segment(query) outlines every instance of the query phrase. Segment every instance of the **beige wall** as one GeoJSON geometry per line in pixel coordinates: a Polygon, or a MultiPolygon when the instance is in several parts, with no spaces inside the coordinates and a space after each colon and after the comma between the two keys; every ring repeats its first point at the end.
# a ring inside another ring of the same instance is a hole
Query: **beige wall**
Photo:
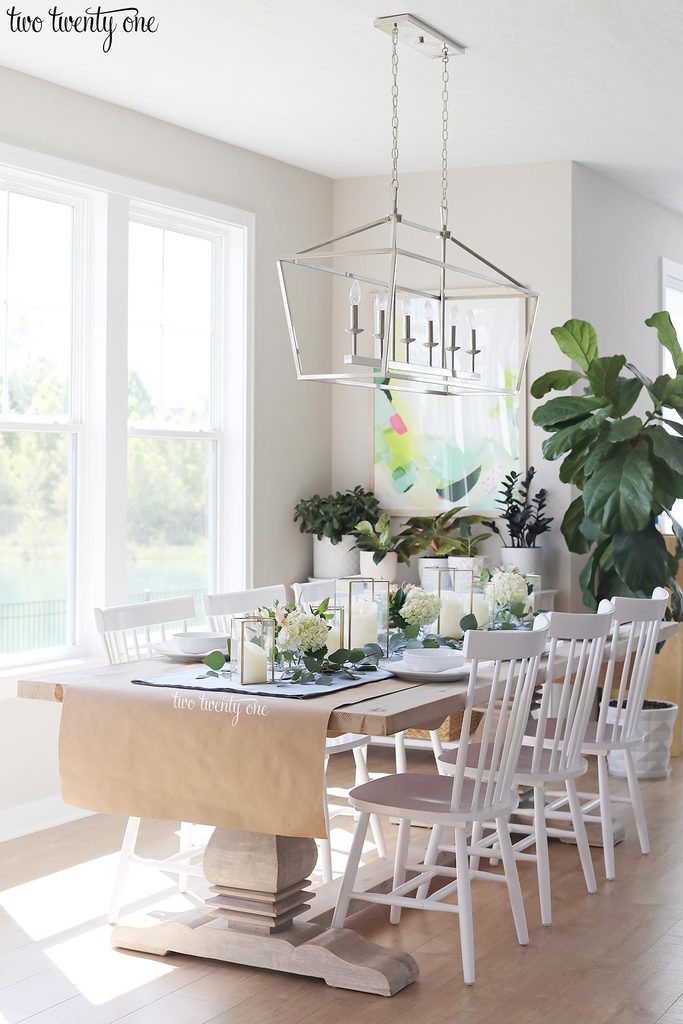
{"type": "MultiPolygon", "coordinates": [[[[556,348],[549,332],[552,326],[563,323],[571,314],[571,166],[569,162],[460,170],[450,174],[450,226],[456,236],[497,265],[538,292],[541,297],[529,364],[529,381],[547,370],[569,364],[556,348]]],[[[333,483],[340,487],[372,483],[372,399],[369,392],[337,387],[333,396],[333,483]]],[[[542,462],[540,433],[534,429],[528,433],[528,461],[537,467],[539,486],[547,486],[556,523],[553,532],[545,542],[546,552],[545,584],[561,589],[561,605],[568,602],[569,557],[559,532],[559,520],[570,498],[565,487],[559,483],[556,465],[542,462]]],[[[337,180],[334,186],[334,227],[336,233],[371,221],[390,210],[389,182],[383,177],[337,180]]],[[[428,224],[439,223],[440,177],[436,172],[400,175],[400,211],[408,218],[428,224]]],[[[335,297],[342,308],[335,311],[334,323],[339,325],[347,299],[341,288],[335,297]]],[[[529,402],[529,415],[535,403],[529,402]]]]}

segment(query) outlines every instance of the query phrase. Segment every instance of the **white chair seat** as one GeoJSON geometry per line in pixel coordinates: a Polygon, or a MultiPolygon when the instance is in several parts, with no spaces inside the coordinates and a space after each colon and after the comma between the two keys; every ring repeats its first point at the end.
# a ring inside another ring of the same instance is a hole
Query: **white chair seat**
{"type": "MultiPolygon", "coordinates": [[[[551,758],[553,752],[549,749],[544,749],[539,752],[535,769],[532,770],[534,759],[534,748],[522,746],[515,773],[515,783],[531,785],[547,782],[556,782],[563,781],[568,778],[578,778],[587,772],[588,764],[584,758],[580,758],[574,768],[551,769],[551,758]]],[[[465,775],[476,771],[479,767],[479,760],[481,748],[479,744],[474,744],[469,747],[465,775]]],[[[446,766],[446,770],[452,770],[455,763],[457,751],[446,751],[439,760],[446,766]]],[[[484,769],[488,770],[490,766],[490,756],[485,759],[484,769]]]]}
{"type": "Polygon", "coordinates": [[[511,791],[507,800],[498,806],[481,809],[472,805],[475,789],[475,781],[465,780],[462,789],[461,809],[451,810],[451,798],[454,784],[449,776],[415,773],[389,775],[355,788],[349,792],[349,802],[357,809],[379,814],[396,814],[407,811],[411,820],[443,824],[452,824],[508,815],[517,808],[518,803],[517,794],[511,791]]]}
{"type": "MultiPolygon", "coordinates": [[[[597,740],[598,722],[589,722],[586,728],[584,740],[582,744],[582,753],[592,755],[599,753],[607,753],[613,750],[625,750],[636,746],[642,741],[643,737],[638,735],[628,740],[605,738],[597,740]]],[[[551,743],[555,734],[556,720],[551,718],[546,721],[545,734],[545,741],[551,743]]],[[[537,724],[535,720],[531,720],[527,727],[526,737],[535,737],[537,730],[537,724]]]]}
{"type": "Polygon", "coordinates": [[[367,746],[369,741],[369,736],[361,734],[345,733],[335,737],[327,737],[325,746],[327,754],[337,754],[367,746]]]}

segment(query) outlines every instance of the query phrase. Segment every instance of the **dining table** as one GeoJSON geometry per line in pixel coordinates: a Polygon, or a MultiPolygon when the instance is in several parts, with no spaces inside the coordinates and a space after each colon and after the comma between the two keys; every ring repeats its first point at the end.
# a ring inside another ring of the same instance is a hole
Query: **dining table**
{"type": "MultiPolygon", "coordinates": [[[[142,921],[130,917],[113,926],[112,943],[115,947],[155,955],[179,953],[324,979],[331,986],[390,996],[412,983],[419,977],[417,962],[409,954],[374,943],[352,929],[331,929],[327,925],[339,885],[338,879],[311,890],[310,878],[318,857],[314,836],[277,834],[216,825],[203,853],[203,875],[211,886],[211,895],[202,905],[177,913],[146,911],[142,921]],[[267,922],[280,921],[279,927],[268,927],[267,922]]],[[[436,729],[450,715],[464,707],[468,688],[467,677],[458,680],[417,682],[413,680],[393,692],[363,697],[361,688],[338,693],[339,704],[330,711],[326,727],[330,735],[349,732],[384,738],[411,728],[436,729]]],[[[142,672],[146,678],[170,672],[167,659],[153,658],[135,662],[32,676],[18,681],[19,698],[63,703],[70,687],[126,686],[142,672]]],[[[394,865],[388,857],[376,857],[361,868],[355,888],[359,892],[376,890],[390,883],[394,865]]],[[[476,701],[485,701],[490,691],[490,676],[486,665],[481,663],[473,696],[476,701]]],[[[679,623],[662,623],[660,637],[662,641],[677,635],[679,623]]],[[[418,861],[427,836],[414,839],[414,861],[418,861]]],[[[554,661],[558,679],[565,673],[567,655],[554,661]]],[[[315,701],[289,701],[300,715],[315,701]]],[[[626,638],[619,636],[613,640],[626,652],[626,638]]],[[[226,765],[215,765],[216,772],[226,770],[226,765]]],[[[134,806],[125,812],[135,814],[134,806]]]]}

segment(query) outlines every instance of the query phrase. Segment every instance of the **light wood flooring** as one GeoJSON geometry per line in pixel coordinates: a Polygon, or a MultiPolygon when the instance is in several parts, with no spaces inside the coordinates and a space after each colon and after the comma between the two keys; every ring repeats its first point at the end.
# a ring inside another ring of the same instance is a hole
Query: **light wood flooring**
{"type": "MultiPolygon", "coordinates": [[[[96,816],[0,845],[0,1024],[111,1024],[119,1020],[131,1024],[301,1024],[451,1024],[455,1021],[487,1024],[683,1024],[683,760],[677,760],[670,779],[642,784],[651,832],[652,854],[641,856],[630,819],[626,817],[626,840],[617,847],[617,881],[605,884],[600,849],[593,850],[600,891],[592,897],[586,893],[575,847],[554,842],[550,845],[555,924],[547,929],[540,925],[534,864],[519,865],[532,941],[526,949],[517,946],[504,886],[474,883],[477,984],[471,989],[462,985],[456,916],[405,910],[399,927],[388,926],[388,909],[375,906],[353,916],[352,925],[373,941],[412,952],[421,967],[420,981],[390,1000],[327,988],[323,982],[177,956],[157,958],[111,950],[105,916],[115,861],[123,830],[123,819],[96,816]]],[[[152,892],[174,894],[171,880],[157,873],[136,869],[131,881],[131,902],[141,906],[152,892]]],[[[143,825],[142,852],[154,856],[170,850],[176,839],[170,824],[154,821],[143,825]]],[[[337,863],[341,868],[352,825],[347,817],[333,822],[337,863]]],[[[353,770],[350,754],[333,757],[332,785],[350,784],[353,770]]],[[[389,751],[372,750],[370,771],[390,769],[389,751]]],[[[409,752],[411,768],[434,770],[428,754],[409,752]]]]}

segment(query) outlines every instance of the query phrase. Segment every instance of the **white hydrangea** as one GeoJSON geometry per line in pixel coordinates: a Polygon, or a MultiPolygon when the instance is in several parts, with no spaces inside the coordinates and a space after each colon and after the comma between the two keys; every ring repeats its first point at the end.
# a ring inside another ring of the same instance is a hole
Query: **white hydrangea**
{"type": "Polygon", "coordinates": [[[300,653],[320,650],[326,646],[329,629],[328,622],[320,617],[309,612],[291,611],[286,617],[279,631],[277,639],[277,647],[280,652],[295,653],[300,653]]]}
{"type": "Polygon", "coordinates": [[[521,602],[526,605],[528,594],[528,585],[526,577],[517,571],[501,571],[493,573],[492,582],[493,595],[496,606],[504,607],[516,602],[521,602]]]}
{"type": "Polygon", "coordinates": [[[423,627],[435,622],[439,615],[441,608],[441,601],[437,593],[429,593],[419,587],[414,587],[409,593],[403,606],[400,611],[401,616],[409,624],[423,627]]]}

